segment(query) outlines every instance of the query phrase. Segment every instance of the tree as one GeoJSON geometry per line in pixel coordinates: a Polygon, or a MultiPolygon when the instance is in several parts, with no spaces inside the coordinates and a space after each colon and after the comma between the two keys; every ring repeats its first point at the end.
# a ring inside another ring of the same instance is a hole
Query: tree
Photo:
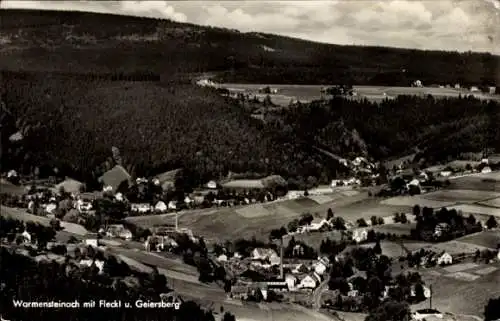
{"type": "Polygon", "coordinates": [[[341,217],[335,217],[333,223],[333,228],[337,230],[346,230],[345,222],[343,218],[341,217]]]}
{"type": "Polygon", "coordinates": [[[367,227],[368,225],[365,219],[361,218],[357,220],[357,223],[358,227],[367,227]]]}
{"type": "Polygon", "coordinates": [[[407,321],[411,320],[411,317],[409,305],[406,302],[388,301],[379,306],[366,317],[365,321],[407,321]]]}
{"type": "Polygon", "coordinates": [[[236,319],[234,315],[228,312],[226,312],[223,317],[222,321],[236,321],[236,319]]]}
{"type": "Polygon", "coordinates": [[[403,225],[404,224],[408,223],[408,220],[405,213],[401,213],[400,216],[400,221],[403,225]]]}
{"type": "Polygon", "coordinates": [[[328,208],[327,214],[327,218],[325,219],[329,220],[333,218],[334,217],[334,213],[332,209],[330,208],[328,208]]]}
{"type": "Polygon", "coordinates": [[[394,215],[393,220],[395,223],[400,223],[401,221],[400,214],[396,212],[394,215]]]}
{"type": "Polygon", "coordinates": [[[295,219],[290,222],[289,223],[287,227],[288,227],[288,231],[292,233],[297,231],[297,230],[299,226],[299,220],[297,219],[295,219]]]}
{"type": "Polygon", "coordinates": [[[424,292],[424,288],[422,284],[421,283],[417,283],[415,286],[415,300],[418,302],[424,301],[426,298],[424,292]]]}
{"type": "Polygon", "coordinates": [[[380,243],[380,242],[381,241],[377,240],[375,245],[373,249],[375,254],[382,254],[382,249],[380,243]]]}
{"type": "Polygon", "coordinates": [[[419,217],[421,213],[421,209],[419,205],[414,205],[413,208],[412,212],[415,217],[419,217]]]}
{"type": "Polygon", "coordinates": [[[371,220],[371,224],[374,226],[378,224],[378,218],[375,216],[373,216],[369,219],[371,220]]]}
{"type": "Polygon", "coordinates": [[[467,218],[466,223],[467,221],[467,224],[471,225],[475,225],[476,223],[476,217],[475,219],[474,215],[470,214],[467,218]]]}
{"type": "Polygon", "coordinates": [[[496,219],[492,214],[487,221],[486,224],[487,228],[490,229],[496,228],[498,227],[498,223],[496,219]]]}
{"type": "Polygon", "coordinates": [[[496,320],[500,318],[500,297],[495,299],[490,299],[484,309],[484,311],[485,321],[491,321],[496,320]]]}
{"type": "Polygon", "coordinates": [[[347,281],[344,277],[337,277],[330,279],[328,284],[330,290],[338,290],[344,295],[346,295],[350,288],[349,289],[349,285],[347,281]]]}

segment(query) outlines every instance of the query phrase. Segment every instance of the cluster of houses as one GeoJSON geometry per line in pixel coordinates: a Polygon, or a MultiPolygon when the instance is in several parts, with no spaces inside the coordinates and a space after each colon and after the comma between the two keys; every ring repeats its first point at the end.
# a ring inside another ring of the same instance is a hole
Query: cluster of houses
{"type": "Polygon", "coordinates": [[[333,188],[341,186],[359,186],[362,182],[360,178],[369,178],[373,180],[378,178],[379,174],[374,172],[377,168],[377,164],[372,163],[366,158],[362,156],[356,156],[352,161],[345,159],[340,159],[340,163],[347,167],[351,169],[355,176],[344,179],[338,179],[332,180],[330,185],[332,189],[333,188]]]}

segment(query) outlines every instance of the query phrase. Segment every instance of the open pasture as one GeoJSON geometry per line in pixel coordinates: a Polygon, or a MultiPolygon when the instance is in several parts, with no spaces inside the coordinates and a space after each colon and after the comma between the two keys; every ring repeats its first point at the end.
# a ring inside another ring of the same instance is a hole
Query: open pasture
{"type": "Polygon", "coordinates": [[[478,214],[490,216],[491,215],[498,217],[500,217],[500,208],[495,208],[477,205],[473,205],[463,204],[464,205],[459,205],[448,207],[448,209],[452,209],[452,208],[458,211],[462,211],[463,213],[470,214],[478,214]]]}
{"type": "Polygon", "coordinates": [[[451,273],[461,272],[479,267],[479,265],[474,263],[463,263],[459,264],[456,264],[449,266],[443,268],[446,272],[451,273]]]}
{"type": "Polygon", "coordinates": [[[482,205],[489,207],[491,207],[500,208],[500,197],[498,198],[492,199],[484,201],[482,201],[477,204],[482,205]]]}
{"type": "Polygon", "coordinates": [[[450,184],[446,189],[472,190],[485,191],[500,192],[500,172],[495,172],[484,174],[474,174],[452,179],[449,180],[450,184]]]}
{"type": "Polygon", "coordinates": [[[410,235],[411,231],[411,229],[415,228],[416,224],[414,223],[403,224],[399,223],[391,223],[393,224],[388,224],[373,226],[371,226],[367,229],[371,229],[378,233],[393,234],[400,236],[405,235],[410,235]]]}
{"type": "Polygon", "coordinates": [[[421,207],[425,207],[438,208],[447,207],[456,204],[456,202],[451,201],[443,201],[428,199],[423,195],[418,195],[414,196],[398,196],[387,199],[379,202],[384,205],[394,206],[407,207],[411,208],[415,205],[419,205],[421,207]]]}
{"type": "Polygon", "coordinates": [[[468,244],[480,246],[485,248],[496,249],[500,242],[500,231],[495,231],[487,230],[481,232],[465,236],[460,238],[456,240],[462,243],[468,243],[468,244]]]}
{"type": "Polygon", "coordinates": [[[474,253],[478,248],[480,251],[488,249],[488,248],[480,245],[472,244],[456,240],[446,242],[433,244],[425,248],[427,250],[431,250],[438,253],[442,252],[446,252],[452,255],[456,255],[464,253],[474,253]]]}
{"type": "Polygon", "coordinates": [[[421,195],[422,197],[428,200],[444,202],[470,203],[482,201],[500,197],[500,192],[487,191],[475,190],[463,190],[459,189],[449,190],[441,190],[421,195]]]}
{"type": "MultiPolygon", "coordinates": [[[[395,242],[387,241],[381,241],[380,243],[382,251],[382,254],[387,256],[391,258],[395,258],[406,255],[406,251],[401,247],[401,245],[395,242]]],[[[366,243],[361,245],[360,246],[360,247],[367,248],[373,248],[375,245],[375,243],[366,243]]]]}
{"type": "MultiPolygon", "coordinates": [[[[425,284],[433,286],[433,297],[432,302],[434,307],[441,311],[445,312],[449,311],[458,314],[474,315],[481,316],[484,310],[484,306],[491,297],[498,297],[500,294],[500,287],[498,287],[500,280],[500,271],[496,270],[495,272],[479,277],[472,282],[469,280],[472,273],[462,274],[456,274],[452,277],[435,276],[428,273],[421,273],[425,284]]],[[[429,303],[427,300],[414,306],[414,309],[428,307],[429,303]]]]}

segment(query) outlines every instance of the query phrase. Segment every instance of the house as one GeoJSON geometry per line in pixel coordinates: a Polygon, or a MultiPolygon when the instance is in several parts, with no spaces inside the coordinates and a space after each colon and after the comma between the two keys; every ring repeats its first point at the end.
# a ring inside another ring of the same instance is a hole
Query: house
{"type": "Polygon", "coordinates": [[[298,286],[300,288],[311,289],[315,289],[321,282],[321,280],[319,276],[314,273],[310,273],[312,274],[309,274],[302,279],[298,286]]]}
{"type": "Polygon", "coordinates": [[[452,172],[450,171],[448,171],[444,170],[446,171],[441,171],[440,174],[440,176],[444,177],[448,177],[452,175],[452,172]]]}
{"type": "Polygon", "coordinates": [[[99,178],[99,182],[103,185],[103,190],[108,191],[113,193],[117,193],[123,189],[126,190],[131,184],[131,177],[129,173],[120,165],[116,165],[110,170],[106,172],[99,178]]]}
{"type": "Polygon", "coordinates": [[[439,237],[444,233],[450,230],[450,225],[446,223],[438,223],[435,228],[434,231],[434,235],[435,237],[439,237]]]}
{"type": "Polygon", "coordinates": [[[188,196],[187,195],[184,199],[184,203],[188,205],[188,206],[194,201],[188,196]]]}
{"type": "Polygon", "coordinates": [[[422,172],[418,175],[418,179],[420,183],[425,182],[429,180],[429,177],[427,173],[423,172],[422,172]]]}
{"type": "Polygon", "coordinates": [[[171,210],[175,210],[177,209],[177,205],[176,202],[172,201],[171,200],[168,204],[167,208],[171,210]]]}
{"type": "Polygon", "coordinates": [[[423,87],[423,85],[421,81],[420,80],[416,80],[412,83],[412,87],[423,87]]]}
{"type": "Polygon", "coordinates": [[[57,205],[58,204],[50,202],[52,203],[50,203],[45,205],[44,207],[44,211],[49,214],[51,214],[57,209],[57,205]]]}
{"type": "Polygon", "coordinates": [[[133,236],[130,230],[126,229],[122,224],[115,224],[109,226],[107,231],[106,232],[106,236],[110,237],[119,238],[125,239],[128,240],[132,239],[133,236]]]}
{"type": "Polygon", "coordinates": [[[470,92],[479,92],[480,91],[478,87],[476,86],[471,86],[470,88],[470,92]]]}
{"type": "Polygon", "coordinates": [[[434,318],[443,319],[443,314],[437,310],[433,309],[420,309],[422,310],[418,310],[412,314],[413,319],[416,320],[426,320],[426,319],[434,317],[434,318]]]}
{"type": "Polygon", "coordinates": [[[64,181],[54,186],[56,192],[58,193],[62,190],[63,190],[68,193],[76,195],[82,191],[84,187],[84,184],[76,180],[67,177],[64,181]]]}
{"type": "Polygon", "coordinates": [[[309,269],[305,264],[301,263],[302,264],[298,264],[292,271],[293,274],[304,274],[309,272],[309,269]]]}
{"type": "Polygon", "coordinates": [[[315,231],[313,232],[320,231],[327,231],[332,225],[332,223],[331,222],[326,220],[327,219],[314,219],[309,226],[304,226],[304,229],[307,231],[315,231]]]}
{"type": "Polygon", "coordinates": [[[288,287],[288,290],[292,290],[293,289],[297,286],[298,280],[294,275],[287,274],[285,277],[285,281],[288,287]]]}
{"type": "Polygon", "coordinates": [[[497,92],[497,88],[493,86],[489,86],[488,89],[488,93],[492,95],[496,94],[497,92]]]}
{"type": "Polygon", "coordinates": [[[320,261],[320,262],[315,263],[313,267],[316,274],[320,276],[324,275],[328,267],[325,263],[320,261]]]}
{"type": "Polygon", "coordinates": [[[453,260],[452,256],[448,253],[446,252],[442,252],[437,258],[437,264],[440,265],[448,265],[452,264],[453,260]]]}
{"type": "Polygon", "coordinates": [[[497,256],[497,260],[500,261],[500,251],[498,251],[497,256]]]}
{"type": "Polygon", "coordinates": [[[98,260],[97,260],[84,259],[79,262],[79,265],[84,266],[92,267],[94,265],[99,269],[99,273],[103,273],[104,263],[104,261],[98,260]]]}
{"type": "Polygon", "coordinates": [[[251,256],[253,260],[257,260],[262,261],[267,260],[272,256],[277,256],[277,254],[274,250],[270,249],[259,248],[255,248],[252,252],[251,256]]]}
{"type": "MultiPolygon", "coordinates": [[[[430,298],[432,294],[430,288],[429,288],[424,285],[422,285],[424,294],[424,296],[426,299],[430,298]]],[[[413,298],[416,294],[415,290],[415,286],[412,286],[411,291],[411,296],[413,296],[413,298]]]]}
{"type": "Polygon", "coordinates": [[[217,189],[218,186],[216,182],[212,180],[213,181],[210,181],[206,184],[208,189],[217,189]]]}
{"type": "Polygon", "coordinates": [[[352,239],[358,243],[362,242],[367,240],[368,234],[368,233],[366,229],[355,229],[353,233],[352,239]]]}
{"type": "Polygon", "coordinates": [[[221,254],[221,255],[217,257],[217,261],[222,262],[226,262],[228,259],[227,255],[223,254],[221,254]]]}
{"type": "Polygon", "coordinates": [[[86,212],[92,210],[93,207],[91,202],[85,201],[81,199],[80,199],[76,201],[76,209],[80,212],[86,212]]]}
{"type": "Polygon", "coordinates": [[[490,167],[489,166],[485,166],[481,171],[481,173],[491,173],[492,171],[490,167]]]}
{"type": "Polygon", "coordinates": [[[454,85],[455,90],[456,89],[460,89],[461,87],[461,85],[457,83],[457,84],[454,85]]]}
{"type": "Polygon", "coordinates": [[[23,238],[24,243],[30,243],[32,242],[32,238],[31,234],[27,231],[26,230],[21,234],[22,240],[23,238]]]}
{"type": "Polygon", "coordinates": [[[131,211],[137,213],[148,213],[152,211],[152,208],[150,204],[144,203],[132,203],[131,206],[131,211]]]}
{"type": "Polygon", "coordinates": [[[155,208],[154,206],[155,211],[160,212],[166,212],[168,210],[168,206],[162,201],[158,201],[155,206],[155,208]]]}
{"type": "Polygon", "coordinates": [[[178,169],[171,170],[160,174],[155,177],[154,179],[158,180],[158,185],[162,185],[161,186],[164,191],[167,191],[175,189],[175,183],[176,177],[177,177],[182,174],[183,170],[182,168],[178,168],[178,169]]]}
{"type": "Polygon", "coordinates": [[[269,261],[272,267],[273,266],[280,265],[281,263],[281,259],[276,253],[272,253],[269,257],[269,261]]]}
{"type": "Polygon", "coordinates": [[[85,245],[94,247],[98,247],[98,240],[96,239],[87,239],[83,242],[85,242],[85,245]]]}

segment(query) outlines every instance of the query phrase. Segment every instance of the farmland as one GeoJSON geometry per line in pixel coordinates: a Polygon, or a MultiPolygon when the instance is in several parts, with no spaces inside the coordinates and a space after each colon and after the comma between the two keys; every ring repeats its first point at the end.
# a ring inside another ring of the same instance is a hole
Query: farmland
{"type": "Polygon", "coordinates": [[[484,247],[492,249],[496,249],[500,241],[500,231],[482,231],[482,232],[469,235],[456,240],[463,243],[467,243],[484,247]]]}
{"type": "MultiPolygon", "coordinates": [[[[485,265],[479,266],[467,265],[457,266],[460,271],[454,272],[450,272],[440,268],[428,272],[423,270],[421,273],[424,281],[429,285],[433,285],[433,306],[442,311],[452,311],[457,314],[478,315],[482,315],[484,307],[489,298],[500,295],[500,288],[497,286],[500,281],[500,270],[498,270],[498,262],[493,265],[485,265]]],[[[413,307],[418,308],[428,307],[429,302],[425,301],[413,307]]]]}
{"type": "Polygon", "coordinates": [[[446,202],[450,202],[471,203],[483,201],[500,197],[500,192],[494,192],[478,190],[441,190],[436,192],[428,193],[421,196],[425,199],[446,202]]]}
{"type": "MultiPolygon", "coordinates": [[[[291,85],[269,84],[245,84],[225,83],[220,86],[228,89],[233,92],[244,93],[257,96],[258,98],[262,99],[267,95],[259,94],[258,90],[267,86],[278,90],[278,94],[270,95],[272,101],[276,104],[282,106],[287,106],[292,99],[304,102],[308,102],[322,98],[321,89],[328,85],[291,85]]],[[[422,87],[424,88],[412,87],[369,86],[353,86],[354,90],[357,94],[356,98],[378,101],[388,98],[389,99],[394,98],[399,95],[412,95],[423,96],[432,95],[436,97],[457,97],[460,95],[468,95],[472,94],[476,97],[482,99],[499,99],[499,97],[485,94],[474,94],[465,89],[422,87]]]]}

